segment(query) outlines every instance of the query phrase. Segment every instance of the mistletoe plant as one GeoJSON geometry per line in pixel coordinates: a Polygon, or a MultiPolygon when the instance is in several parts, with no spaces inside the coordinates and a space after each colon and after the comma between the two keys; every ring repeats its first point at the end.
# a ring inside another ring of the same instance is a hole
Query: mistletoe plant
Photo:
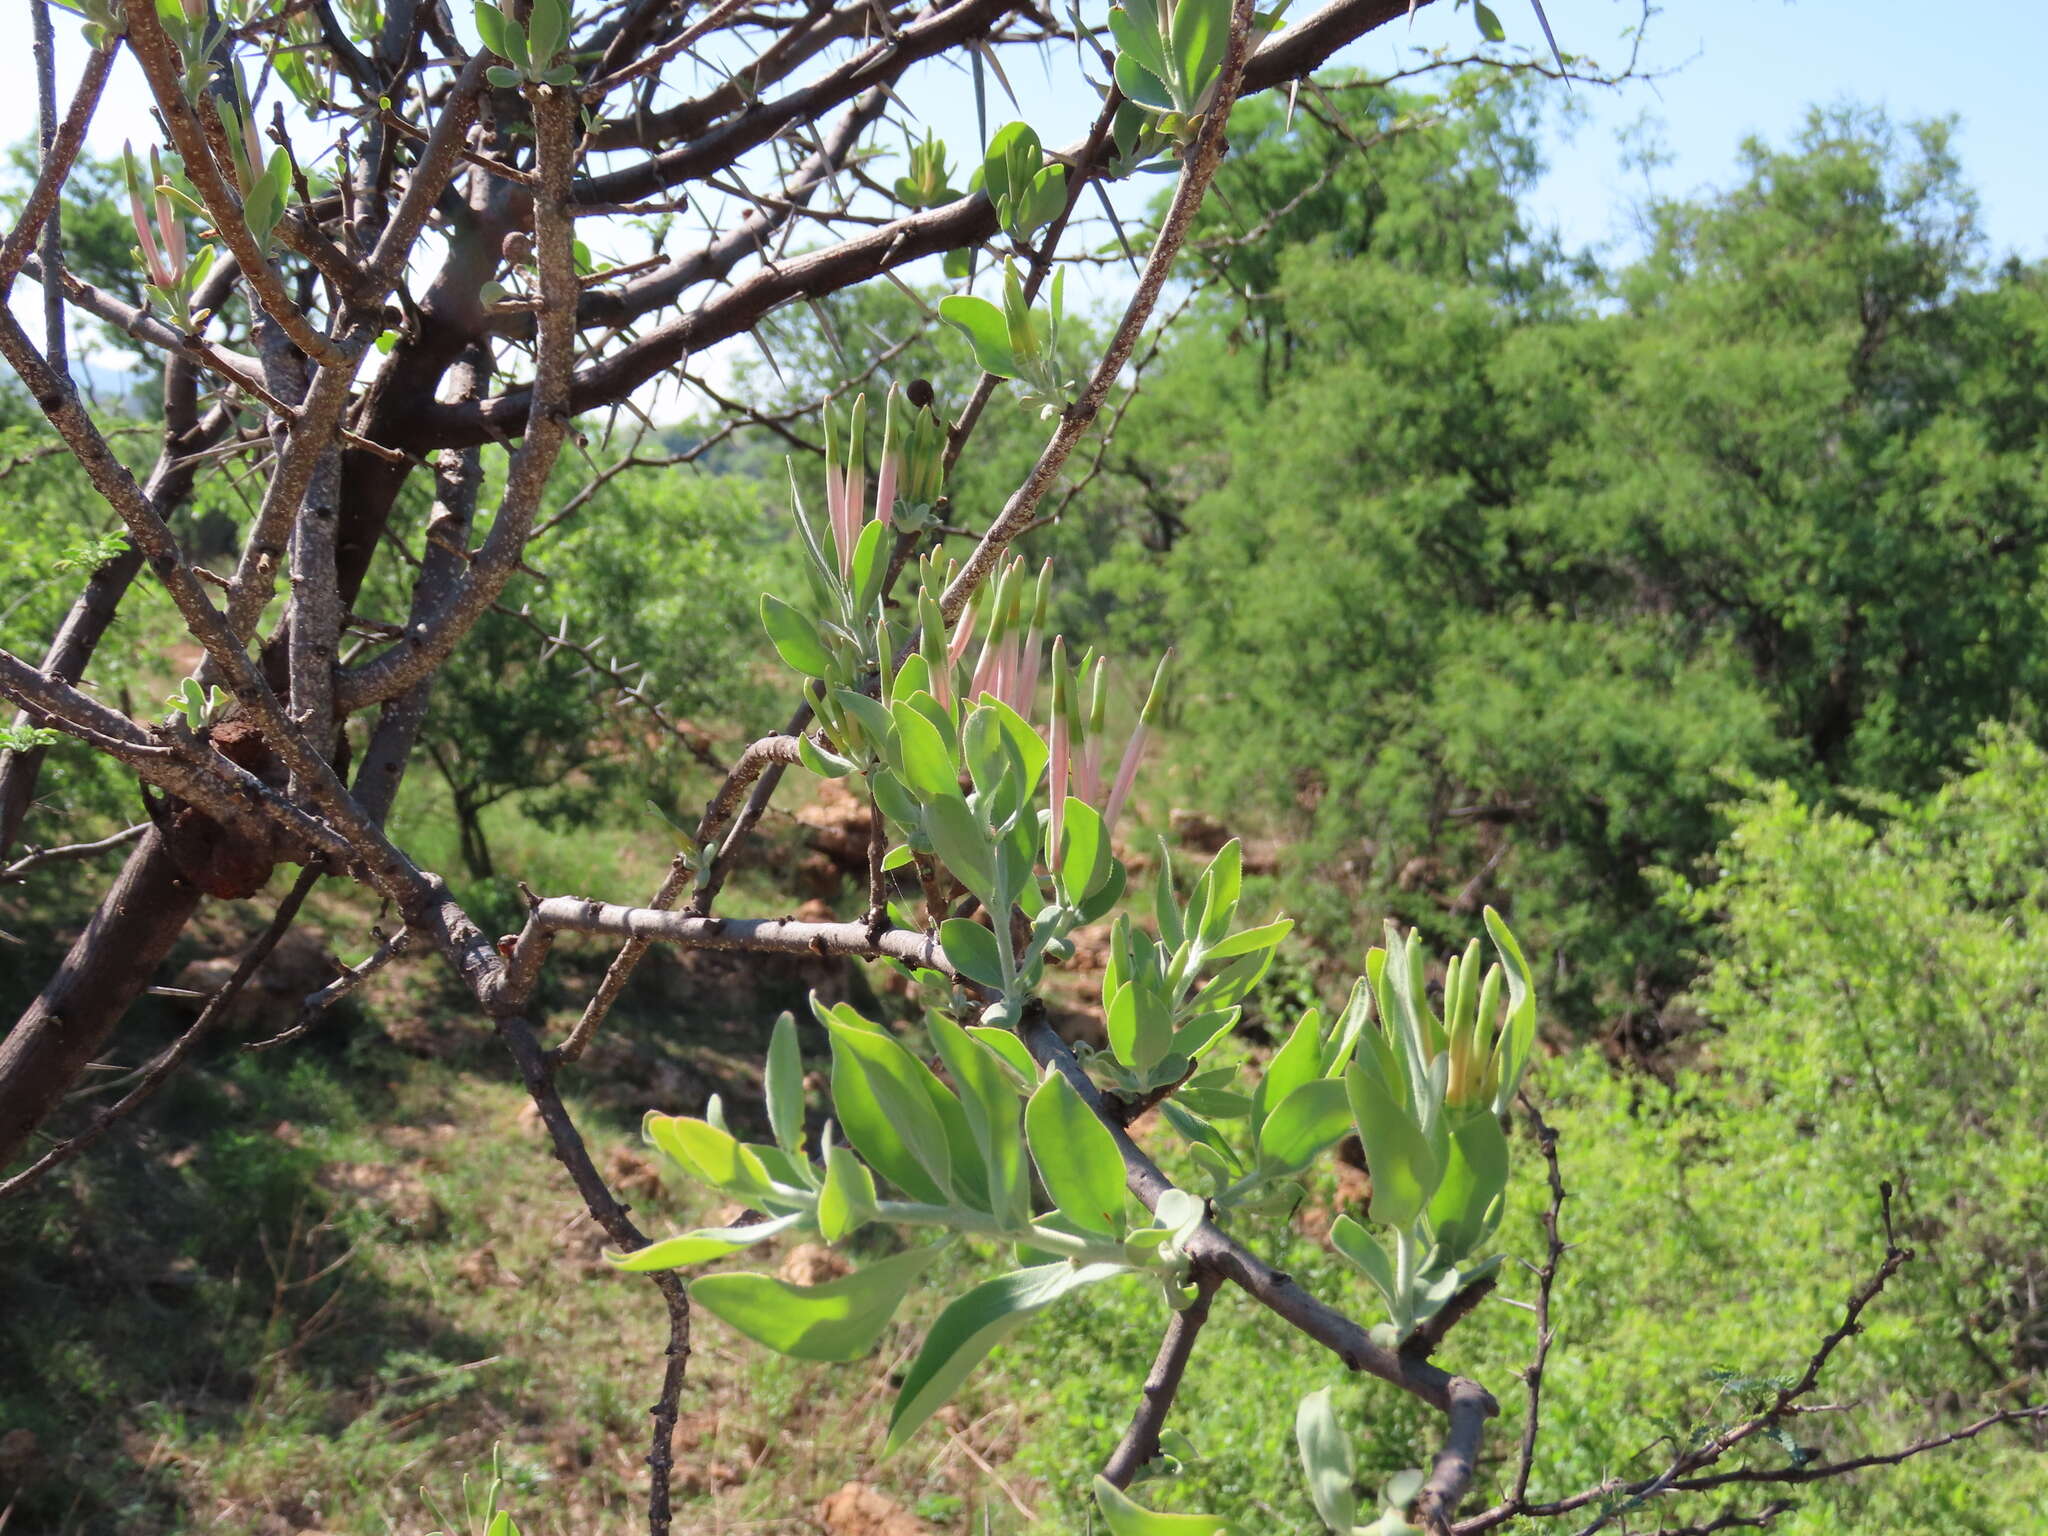
{"type": "MultiPolygon", "coordinates": [[[[924,908],[891,900],[886,915],[921,941],[890,952],[924,1006],[914,1044],[845,1003],[810,1005],[830,1044],[829,1103],[814,1136],[794,1016],[776,1021],[764,1071],[770,1142],[741,1141],[714,1096],[699,1115],[649,1114],[645,1136],[682,1174],[759,1219],[683,1233],[611,1259],[625,1271],[656,1272],[707,1264],[788,1235],[839,1244],[871,1224],[936,1234],[816,1286],[740,1270],[698,1276],[689,1299],[764,1346],[801,1359],[846,1362],[871,1352],[948,1241],[967,1240],[1014,1262],[950,1302],[929,1329],[891,1408],[885,1454],[903,1446],[997,1344],[1064,1297],[1107,1280],[1134,1278],[1156,1289],[1171,1316],[1201,1299],[1211,1235],[1300,1201],[1299,1175],[1344,1135],[1360,1135],[1376,1185],[1369,1215],[1386,1242],[1344,1217],[1334,1240],[1376,1285],[1389,1315],[1371,1336],[1388,1353],[1500,1261],[1479,1252],[1499,1221],[1509,1153],[1499,1120],[1528,1062],[1536,1017],[1527,964],[1503,921],[1485,914],[1500,961],[1482,978],[1477,941],[1444,969],[1442,1017],[1430,1006],[1422,948],[1393,930],[1334,1021],[1309,1008],[1250,1084],[1239,1055],[1220,1052],[1292,922],[1244,922],[1241,845],[1229,841],[1181,894],[1163,845],[1155,863],[1146,925],[1127,908],[1131,874],[1112,837],[1165,699],[1161,664],[1111,783],[1103,773],[1108,662],[1044,637],[1050,566],[1033,578],[1015,561],[949,626],[937,556],[920,563],[915,598],[894,610],[877,596],[889,510],[907,476],[892,403],[874,509],[868,517],[865,400],[826,434],[830,550],[796,506],[809,555],[807,605],[764,598],[763,621],[782,658],[801,673],[819,720],[797,755],[816,774],[861,780],[891,843],[875,874],[914,869],[924,908]],[[1106,1048],[1070,1053],[1043,1022],[1046,970],[1071,960],[1078,928],[1111,921],[1102,986],[1106,1048]],[[1151,1107],[1207,1188],[1154,1187],[1136,1180],[1126,1121],[1151,1107]],[[1040,717],[1042,654],[1052,684],[1040,717]]],[[[1323,1399],[1303,1405],[1303,1451],[1319,1510],[1348,1534],[1354,1511],[1329,1488],[1349,1460],[1323,1399]]],[[[1105,1480],[1097,1501],[1112,1532],[1165,1532],[1194,1517],[1157,1515],[1105,1480]]],[[[1421,1474],[1397,1487],[1377,1531],[1402,1529],[1421,1474]]]]}
{"type": "Polygon", "coordinates": [[[1022,402],[1037,407],[1043,419],[1063,411],[1075,385],[1064,373],[1059,362],[1059,342],[1064,310],[1062,270],[1053,277],[1049,310],[1042,316],[1028,299],[1014,262],[1005,258],[1002,307],[973,294],[952,294],[939,301],[940,317],[966,335],[978,366],[990,374],[1017,381],[1022,402]]]}

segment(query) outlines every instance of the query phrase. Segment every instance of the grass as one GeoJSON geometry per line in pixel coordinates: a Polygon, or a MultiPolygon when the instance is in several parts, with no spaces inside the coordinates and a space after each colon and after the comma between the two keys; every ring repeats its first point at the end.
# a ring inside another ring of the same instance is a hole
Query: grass
{"type": "MultiPolygon", "coordinates": [[[[664,1314],[646,1281],[614,1274],[493,1038],[433,962],[395,965],[290,1052],[248,1056],[223,1039],[137,1118],[0,1216],[0,1529],[38,1533],[425,1536],[499,1450],[512,1508],[529,1536],[643,1529],[647,1421],[665,1344],[664,1314]]],[[[1803,1189],[1796,1148],[1760,1157],[1735,1128],[1649,1113],[1590,1058],[1564,1058],[1538,1073],[1566,1158],[1570,1238],[1538,1490],[1560,1492],[1655,1461],[1661,1447],[1731,1413],[1707,1373],[1795,1369],[1877,1250],[1850,1193],[1820,1201],[1803,1189]]],[[[892,1387],[942,1304],[1008,1260],[984,1245],[954,1244],[869,1359],[844,1368],[784,1361],[700,1316],[676,1444],[678,1532],[821,1532],[820,1504],[849,1482],[870,1485],[931,1530],[1019,1536],[1089,1529],[1088,1479],[1126,1422],[1164,1320],[1158,1297],[1139,1284],[1105,1284],[1005,1345],[903,1453],[877,1461],[892,1387]]],[[[877,1010],[867,977],[818,961],[745,967],[728,957],[656,953],[567,1087],[598,1161],[655,1232],[724,1218],[642,1155],[637,1123],[647,1108],[693,1111],[718,1091],[741,1128],[760,1126],[759,1071],[769,1022],[815,987],[877,1010]]],[[[1226,1295],[1191,1367],[1175,1422],[1200,1453],[1176,1484],[1141,1491],[1162,1507],[1210,1510],[1275,1535],[1315,1530],[1291,1444],[1292,1407],[1305,1392],[1334,1383],[1367,1488],[1427,1455],[1422,1411],[1374,1383],[1344,1379],[1318,1350],[1226,1295]]],[[[2048,1477],[2027,1445],[1991,1438],[1910,1469],[1812,1493],[1776,1528],[1797,1535],[1932,1530],[2023,1536],[2048,1529],[2048,1477]]],[[[1881,1447],[1926,1427],[1927,1399],[1896,1390],[1918,1317],[1941,1315],[1909,1273],[1831,1378],[1833,1395],[1869,1406],[1876,1427],[1801,1426],[1833,1450],[1881,1447]]],[[[505,863],[555,888],[630,899],[656,881],[673,840],[634,824],[555,837],[513,815],[493,827],[505,863]]],[[[1501,1480],[1523,1410],[1514,1375],[1529,1353],[1528,1277],[1510,1265],[1502,1291],[1457,1333],[1448,1363],[1492,1384],[1505,1405],[1480,1476],[1481,1495],[1501,1480]]],[[[1341,1191],[1324,1168],[1293,1221],[1254,1240],[1277,1264],[1361,1316],[1372,1313],[1364,1289],[1319,1239],[1341,1191]]],[[[548,977],[547,1012],[557,1028],[602,974],[604,946],[566,940],[548,977]]],[[[360,956],[369,916],[338,888],[317,893],[306,921],[338,954],[360,956]]],[[[1525,1143],[1504,1243],[1534,1255],[1541,1170],[1525,1143]]],[[[191,948],[225,951],[262,921],[262,903],[212,908],[191,948]]],[[[153,1001],[124,1025],[119,1051],[133,1060],[169,1037],[183,1017],[153,1001]]],[[[730,909],[782,910],[763,874],[747,875],[730,909]]],[[[825,1042],[806,1023],[805,1056],[821,1063],[825,1042]]],[[[786,1242],[747,1266],[782,1265],[786,1242]]]]}

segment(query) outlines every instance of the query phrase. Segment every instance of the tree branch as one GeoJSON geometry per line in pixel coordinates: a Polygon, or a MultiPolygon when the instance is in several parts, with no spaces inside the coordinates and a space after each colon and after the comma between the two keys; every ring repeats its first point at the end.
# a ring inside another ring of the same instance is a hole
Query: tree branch
{"type": "Polygon", "coordinates": [[[1122,1438],[1103,1467],[1101,1475],[1115,1487],[1126,1490],[1134,1476],[1160,1453],[1159,1435],[1175,1397],[1198,1336],[1209,1315],[1214,1294],[1221,1284],[1220,1277],[1203,1272],[1192,1277],[1198,1294],[1188,1306],[1172,1315],[1141,1393],[1141,1402],[1122,1438]]]}

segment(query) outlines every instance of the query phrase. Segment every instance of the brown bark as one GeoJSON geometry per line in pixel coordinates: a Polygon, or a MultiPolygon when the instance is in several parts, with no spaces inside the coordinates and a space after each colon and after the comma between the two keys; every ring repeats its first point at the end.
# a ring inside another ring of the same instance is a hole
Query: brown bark
{"type": "Polygon", "coordinates": [[[17,1160],[34,1129],[44,1121],[110,1037],[115,1023],[149,982],[197,907],[200,893],[178,873],[157,830],[152,827],[132,853],[113,886],[40,995],[0,1043],[0,1169],[17,1160]]]}

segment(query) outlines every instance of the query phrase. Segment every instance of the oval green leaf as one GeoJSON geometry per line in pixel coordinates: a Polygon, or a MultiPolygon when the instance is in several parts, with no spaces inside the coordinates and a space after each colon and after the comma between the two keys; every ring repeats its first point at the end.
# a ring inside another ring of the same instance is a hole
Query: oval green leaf
{"type": "Polygon", "coordinates": [[[939,312],[942,319],[962,331],[969,341],[977,363],[984,371],[1004,378],[1015,378],[1018,372],[1017,358],[1010,342],[1008,325],[1004,312],[988,301],[972,295],[949,295],[940,301],[939,312]]]}
{"type": "Polygon", "coordinates": [[[846,1362],[861,1358],[872,1349],[908,1291],[941,1250],[930,1245],[873,1262],[843,1278],[816,1286],[797,1286],[769,1276],[740,1272],[703,1276],[689,1285],[689,1298],[748,1337],[784,1355],[807,1360],[846,1362]]]}
{"type": "Polygon", "coordinates": [[[606,1261],[621,1271],[638,1273],[668,1270],[708,1262],[777,1236],[806,1219],[801,1211],[773,1219],[737,1227],[698,1229],[655,1242],[628,1254],[608,1249],[604,1254],[606,1261]]]}
{"type": "Polygon", "coordinates": [[[1025,1107],[1025,1127],[1030,1150],[1048,1194],[1062,1213],[1084,1230],[1114,1237],[1122,1232],[1126,1173],[1115,1139],[1063,1075],[1055,1070],[1046,1077],[1025,1107]]]}
{"type": "Polygon", "coordinates": [[[805,676],[824,678],[831,674],[831,658],[813,623],[792,606],[771,594],[762,594],[760,606],[762,623],[772,643],[785,664],[805,676]]]}
{"type": "Polygon", "coordinates": [[[778,1145],[793,1156],[801,1155],[804,1139],[803,1069],[793,1014],[785,1009],[774,1025],[766,1062],[764,1089],[770,1121],[778,1145]]]}
{"type": "Polygon", "coordinates": [[[1033,1315],[1075,1288],[1130,1271],[1124,1265],[1112,1263],[1078,1265],[1061,1262],[1011,1272],[987,1281],[955,1300],[940,1314],[906,1376],[893,1408],[884,1456],[895,1453],[950,1397],[965,1377],[992,1349],[1030,1320],[1033,1315]]]}
{"type": "Polygon", "coordinates": [[[848,1148],[835,1142],[826,1148],[826,1175],[816,1209],[816,1217],[820,1232],[827,1242],[837,1242],[875,1218],[877,1197],[873,1175],[848,1148]]]}
{"type": "Polygon", "coordinates": [[[1378,1075],[1355,1063],[1347,1069],[1344,1082],[1364,1148],[1374,1188],[1369,1212],[1375,1221],[1391,1226],[1405,1226],[1424,1210],[1439,1184],[1442,1171],[1430,1144],[1404,1104],[1394,1099],[1378,1075]]]}
{"type": "Polygon", "coordinates": [[[947,960],[959,974],[992,990],[1002,991],[1006,984],[997,942],[991,931],[979,924],[963,919],[948,919],[940,924],[940,940],[947,960]]]}
{"type": "Polygon", "coordinates": [[[1094,1480],[1094,1494],[1111,1536],[1240,1536],[1239,1528],[1214,1516],[1157,1512],[1141,1506],[1098,1474],[1094,1480]]]}
{"type": "Polygon", "coordinates": [[[1297,1408],[1296,1439],[1312,1502],[1325,1525],[1339,1536],[1350,1536],[1357,1514],[1357,1499],[1353,1485],[1356,1473],[1352,1445],[1337,1422],[1328,1387],[1306,1395],[1297,1408]]]}

